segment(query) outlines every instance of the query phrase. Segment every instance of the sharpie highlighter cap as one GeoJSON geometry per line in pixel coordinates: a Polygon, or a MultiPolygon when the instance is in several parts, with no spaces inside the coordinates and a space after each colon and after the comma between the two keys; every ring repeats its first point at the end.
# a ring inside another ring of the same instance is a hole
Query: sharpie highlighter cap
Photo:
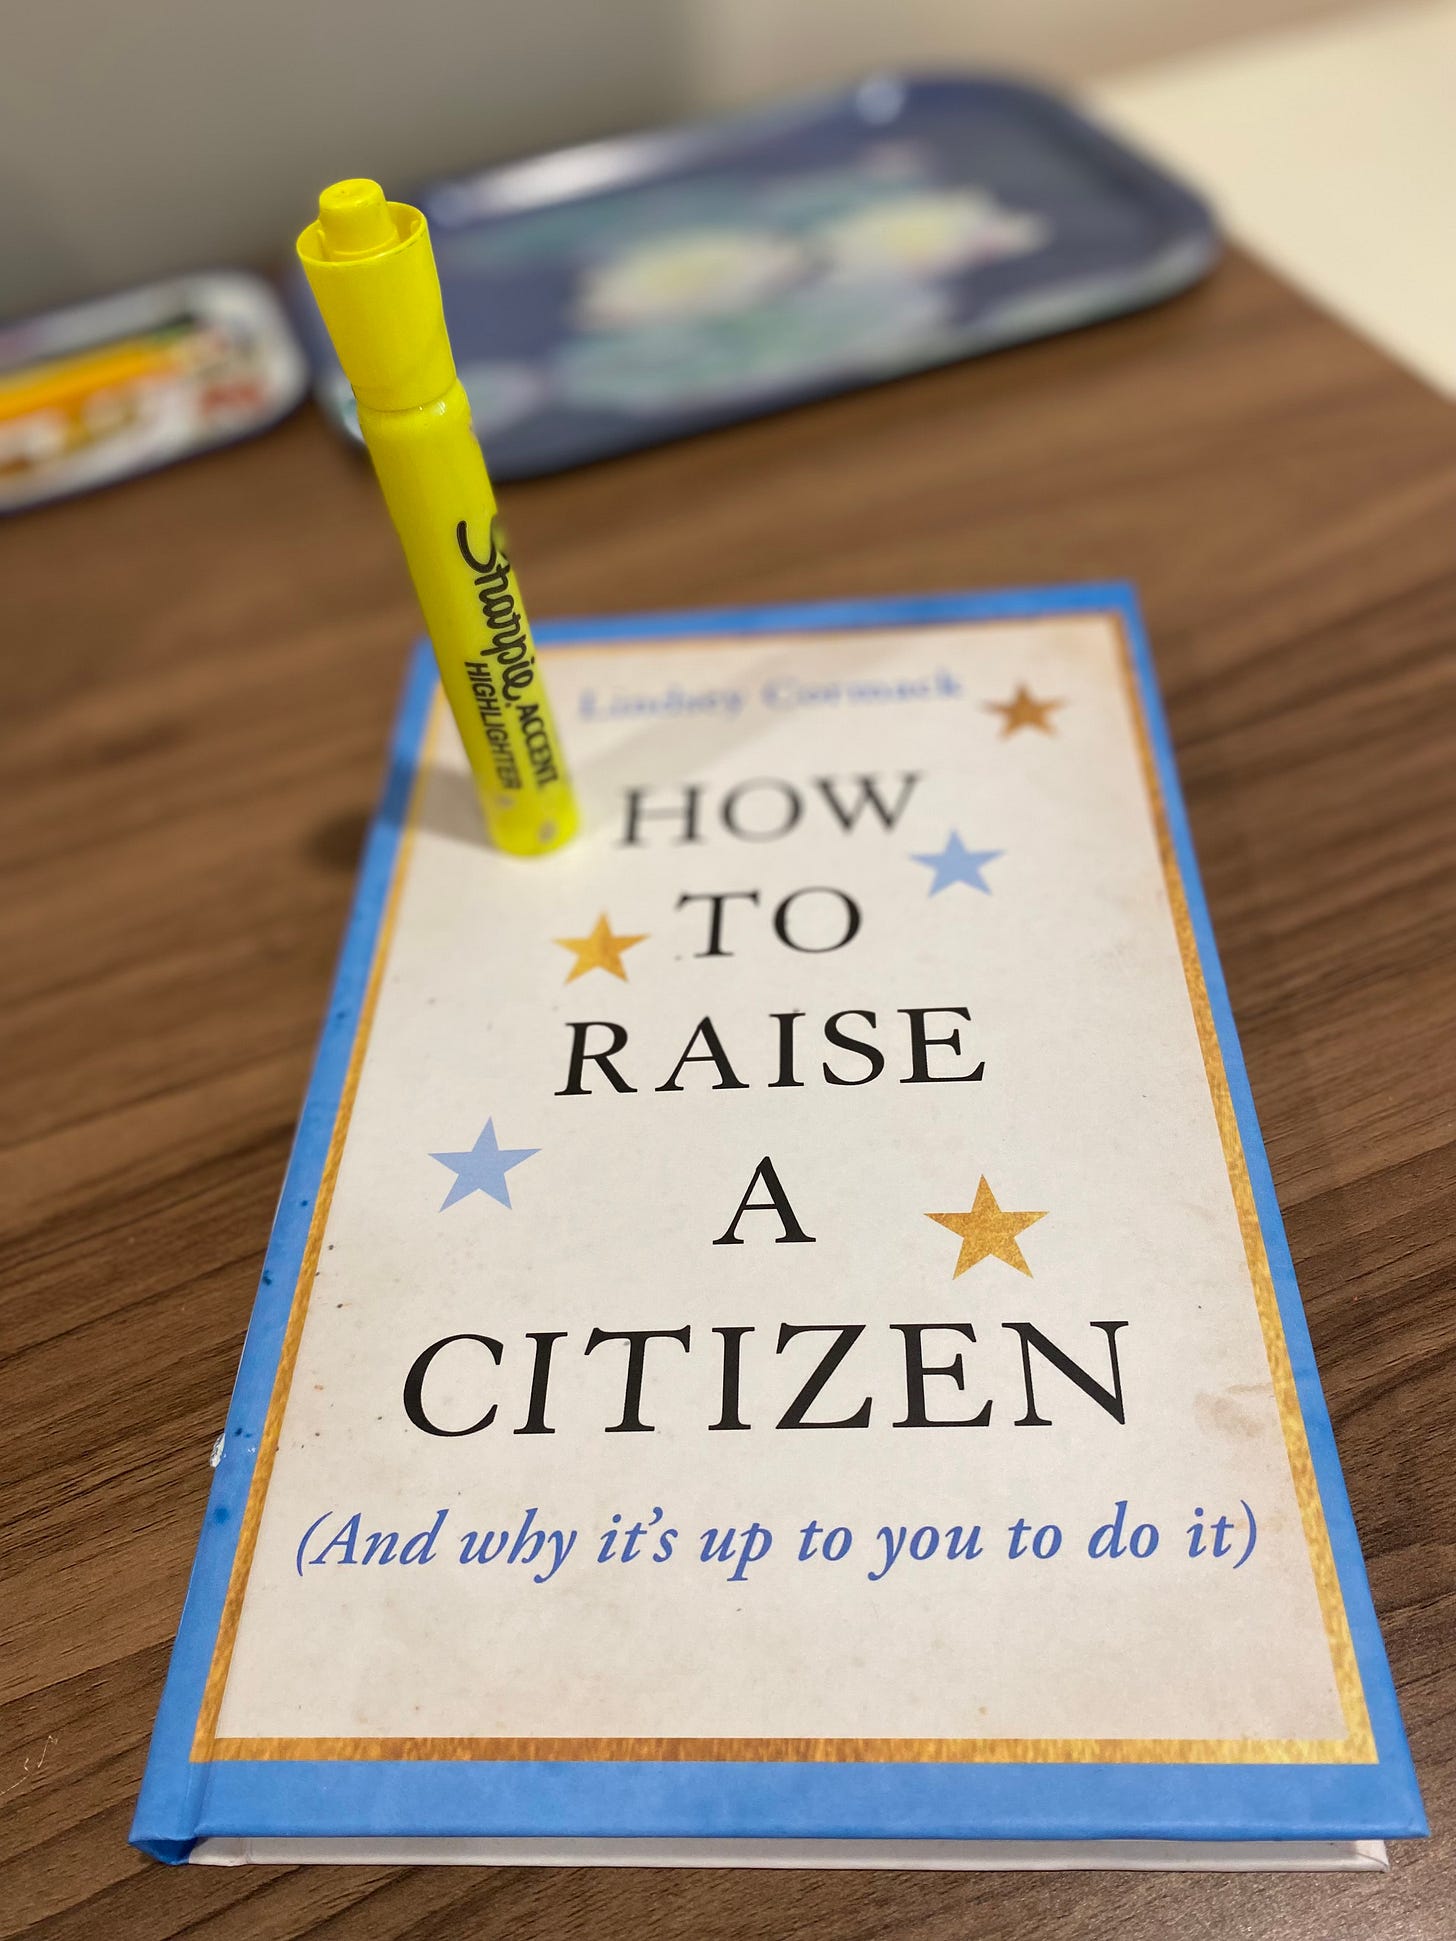
{"type": "Polygon", "coordinates": [[[361,405],[379,410],[409,410],[434,403],[449,389],[457,376],[445,326],[439,282],[425,216],[409,205],[387,202],[377,182],[353,178],[333,185],[320,194],[318,219],[298,237],[297,252],[341,364],[361,405]]]}

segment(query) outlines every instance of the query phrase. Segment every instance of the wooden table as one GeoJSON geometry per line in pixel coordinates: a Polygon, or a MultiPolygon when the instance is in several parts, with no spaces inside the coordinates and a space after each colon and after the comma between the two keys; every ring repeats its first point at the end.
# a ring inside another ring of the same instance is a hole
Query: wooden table
{"type": "Polygon", "coordinates": [[[1452,1452],[1456,773],[1456,413],[1249,262],[1232,260],[1200,291],[1146,316],[505,494],[528,594],[540,615],[1131,576],[1145,599],[1219,938],[1382,1621],[1437,1839],[1399,1848],[1390,1877],[951,1875],[342,1868],[165,1870],[129,1850],[126,1834],[233,1377],[416,612],[369,474],[309,410],[261,441],[0,530],[0,716],[7,744],[0,941],[4,1088],[3,1658],[0,1662],[0,1931],[59,1937],[521,1936],[1022,1937],[1436,1937],[1453,1933],[1456,1668],[1452,1452]]]}

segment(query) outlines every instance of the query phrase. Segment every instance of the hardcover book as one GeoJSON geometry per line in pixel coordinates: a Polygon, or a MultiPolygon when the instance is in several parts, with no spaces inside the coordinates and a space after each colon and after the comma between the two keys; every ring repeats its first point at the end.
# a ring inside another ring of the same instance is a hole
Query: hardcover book
{"type": "Polygon", "coordinates": [[[585,834],[561,853],[525,862],[490,850],[428,652],[417,655],[242,1359],[132,1837],[158,1858],[961,1866],[1372,1867],[1424,1822],[1202,896],[1149,657],[1130,592],[1117,586],[615,620],[550,629],[547,674],[582,796],[585,834]]]}

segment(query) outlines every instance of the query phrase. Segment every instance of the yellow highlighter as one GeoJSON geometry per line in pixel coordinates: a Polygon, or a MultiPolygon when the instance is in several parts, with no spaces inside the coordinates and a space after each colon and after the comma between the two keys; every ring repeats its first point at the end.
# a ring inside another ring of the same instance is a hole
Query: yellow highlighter
{"type": "Polygon", "coordinates": [[[359,426],[401,542],[440,669],[442,684],[463,740],[489,835],[497,846],[516,855],[537,855],[566,843],[577,829],[577,811],[515,575],[504,545],[496,502],[449,345],[428,225],[420,210],[386,200],[379,184],[359,178],[334,184],[320,195],[318,219],[297,240],[298,255],[358,404],[359,426]]]}

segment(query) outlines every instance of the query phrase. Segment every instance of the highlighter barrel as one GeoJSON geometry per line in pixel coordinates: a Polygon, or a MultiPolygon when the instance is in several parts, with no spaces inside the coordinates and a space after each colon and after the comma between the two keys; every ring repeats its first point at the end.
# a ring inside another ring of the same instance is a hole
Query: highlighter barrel
{"type": "Polygon", "coordinates": [[[577,811],[517,581],[504,541],[496,502],[449,345],[428,226],[419,210],[386,201],[377,183],[360,180],[338,183],[320,195],[319,218],[298,237],[298,255],[358,404],[360,429],[403,548],[438,663],[444,690],[462,738],[489,835],[496,846],[520,856],[544,853],[568,841],[577,827],[577,811]]]}

